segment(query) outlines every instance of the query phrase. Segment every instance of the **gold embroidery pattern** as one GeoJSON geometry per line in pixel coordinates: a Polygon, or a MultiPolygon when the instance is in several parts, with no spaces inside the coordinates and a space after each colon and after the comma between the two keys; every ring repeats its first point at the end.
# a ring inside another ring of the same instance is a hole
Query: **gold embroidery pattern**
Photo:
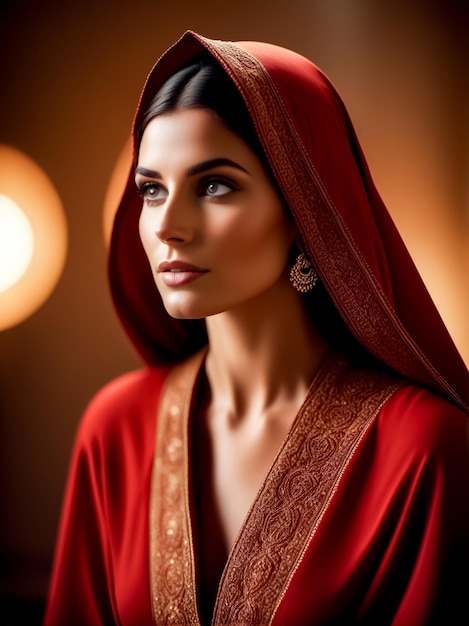
{"type": "MultiPolygon", "coordinates": [[[[332,355],[326,360],[311,386],[306,399],[296,418],[289,435],[271,469],[246,519],[227,563],[220,586],[213,621],[214,626],[265,624],[270,623],[340,481],[342,475],[355,450],[384,403],[401,384],[381,375],[351,369],[343,358],[332,355]]],[[[159,412],[150,506],[150,563],[153,616],[156,624],[199,625],[194,557],[190,518],[188,460],[189,450],[188,433],[191,399],[202,356],[196,356],[183,364],[175,367],[167,381],[159,412]]]]}
{"type": "Polygon", "coordinates": [[[190,412],[191,389],[194,383],[194,374],[199,370],[201,357],[199,353],[171,371],[165,383],[158,415],[157,432],[150,498],[150,579],[153,616],[156,625],[172,624],[177,626],[199,624],[197,608],[194,561],[188,491],[188,430],[183,418],[190,412]]]}
{"type": "Polygon", "coordinates": [[[352,329],[370,351],[403,375],[432,388],[437,380],[440,387],[460,404],[464,404],[459,396],[425,356],[401,323],[368,265],[355,245],[352,237],[333,204],[306,152],[273,81],[261,63],[252,55],[233,43],[199,37],[200,41],[212,51],[239,87],[265,146],[269,149],[269,160],[292,211],[303,230],[302,235],[313,262],[331,294],[337,294],[335,301],[343,317],[349,321],[352,329]],[[326,266],[328,272],[320,272],[326,266]]]}
{"type": "Polygon", "coordinates": [[[230,557],[220,588],[213,624],[247,625],[271,623],[290,581],[314,534],[340,482],[341,477],[354,452],[384,403],[401,384],[384,376],[369,372],[350,370],[345,360],[339,358],[333,363],[326,363],[311,388],[289,436],[271,470],[247,518],[230,557]]]}

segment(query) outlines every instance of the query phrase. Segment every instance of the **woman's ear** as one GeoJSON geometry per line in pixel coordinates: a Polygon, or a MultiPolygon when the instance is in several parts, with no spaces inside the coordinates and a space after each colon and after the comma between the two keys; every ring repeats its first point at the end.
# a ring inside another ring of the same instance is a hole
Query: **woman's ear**
{"type": "Polygon", "coordinates": [[[303,251],[303,247],[297,231],[296,225],[294,226],[295,230],[294,235],[290,248],[289,255],[289,261],[290,267],[302,252],[303,251]]]}

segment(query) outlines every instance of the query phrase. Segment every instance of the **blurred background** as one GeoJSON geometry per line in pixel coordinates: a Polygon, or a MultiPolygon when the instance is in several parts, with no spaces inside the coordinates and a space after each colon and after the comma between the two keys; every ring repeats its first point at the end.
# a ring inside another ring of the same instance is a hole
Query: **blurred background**
{"type": "MultiPolygon", "coordinates": [[[[468,284],[469,236],[469,72],[469,3],[456,0],[416,2],[357,0],[242,0],[231,2],[176,0],[165,3],[154,0],[67,0],[0,0],[0,199],[13,198],[17,212],[46,232],[44,245],[34,233],[36,247],[17,283],[0,289],[0,624],[39,624],[42,613],[69,458],[78,421],[91,396],[112,377],[141,365],[114,316],[106,281],[106,246],[103,225],[104,206],[112,203],[110,181],[127,138],[141,86],[154,61],[188,28],[213,38],[263,40],[292,48],[313,60],[330,76],[347,104],[379,188],[463,357],[469,363],[468,284]],[[22,302],[44,280],[44,289],[32,304],[22,302]],[[43,221],[50,212],[50,224],[43,221]]],[[[6,225],[0,221],[0,246],[6,250],[6,225]]],[[[0,218],[7,215],[7,204],[0,205],[0,218]]]]}

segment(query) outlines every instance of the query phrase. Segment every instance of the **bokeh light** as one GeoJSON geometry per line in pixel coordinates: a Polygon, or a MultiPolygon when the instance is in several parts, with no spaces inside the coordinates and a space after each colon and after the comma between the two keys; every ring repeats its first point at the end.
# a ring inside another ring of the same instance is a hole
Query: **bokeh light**
{"type": "Polygon", "coordinates": [[[5,195],[0,194],[0,292],[7,290],[19,280],[26,271],[32,259],[34,247],[34,236],[31,224],[25,214],[17,204],[5,195]]]}
{"type": "Polygon", "coordinates": [[[103,218],[103,224],[104,238],[107,245],[110,242],[114,218],[126,185],[128,175],[132,160],[132,145],[130,137],[124,145],[117,160],[110,178],[104,201],[103,218]]]}
{"type": "Polygon", "coordinates": [[[60,199],[52,183],[40,167],[30,158],[15,148],[0,143],[0,330],[14,326],[33,314],[48,298],[57,284],[65,263],[67,247],[67,233],[66,222],[60,199]]]}

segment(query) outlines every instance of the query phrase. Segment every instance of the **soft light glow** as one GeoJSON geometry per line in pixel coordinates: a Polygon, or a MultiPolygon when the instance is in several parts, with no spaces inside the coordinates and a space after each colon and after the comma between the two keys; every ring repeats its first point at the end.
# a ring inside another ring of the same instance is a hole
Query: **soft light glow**
{"type": "Polygon", "coordinates": [[[124,192],[130,167],[132,162],[132,146],[130,137],[123,147],[115,165],[109,182],[104,202],[103,219],[103,226],[104,236],[106,244],[110,242],[114,218],[121,199],[124,192]]]}
{"type": "Polygon", "coordinates": [[[8,289],[17,282],[26,271],[32,259],[34,247],[34,237],[31,225],[26,215],[16,203],[6,196],[0,194],[0,293],[8,289]]]}
{"type": "Polygon", "coordinates": [[[31,159],[13,147],[0,144],[0,198],[2,202],[0,206],[0,330],[16,325],[34,313],[47,299],[53,291],[62,272],[66,256],[67,242],[67,229],[60,199],[51,182],[41,168],[31,159]]]}

